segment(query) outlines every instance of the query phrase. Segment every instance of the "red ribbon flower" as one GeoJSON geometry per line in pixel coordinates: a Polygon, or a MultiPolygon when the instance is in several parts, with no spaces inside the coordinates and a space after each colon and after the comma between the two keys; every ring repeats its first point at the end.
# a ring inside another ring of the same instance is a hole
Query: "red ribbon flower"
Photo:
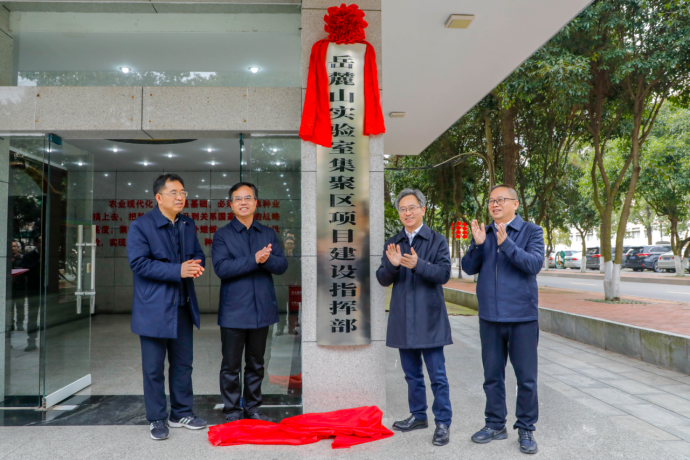
{"type": "Polygon", "coordinates": [[[332,7],[328,8],[328,14],[323,17],[326,23],[324,30],[329,34],[328,41],[338,44],[349,44],[365,40],[365,34],[364,29],[369,25],[364,19],[365,13],[355,4],[348,6],[344,3],[339,7],[332,7]]]}

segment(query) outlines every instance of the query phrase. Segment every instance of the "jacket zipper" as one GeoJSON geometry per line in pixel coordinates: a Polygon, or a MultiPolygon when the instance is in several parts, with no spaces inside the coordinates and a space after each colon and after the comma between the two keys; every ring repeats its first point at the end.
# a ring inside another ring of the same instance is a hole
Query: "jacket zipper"
{"type": "Polygon", "coordinates": [[[498,256],[500,253],[500,247],[497,247],[497,259],[496,263],[495,284],[495,292],[496,312],[496,316],[497,318],[501,315],[499,315],[498,306],[498,256]]]}

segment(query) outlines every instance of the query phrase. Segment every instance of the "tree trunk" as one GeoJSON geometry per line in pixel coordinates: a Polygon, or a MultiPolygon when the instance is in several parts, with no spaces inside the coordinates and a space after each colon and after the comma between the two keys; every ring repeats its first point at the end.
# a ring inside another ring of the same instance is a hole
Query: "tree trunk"
{"type": "Polygon", "coordinates": [[[647,205],[646,208],[647,220],[647,224],[645,227],[647,233],[648,239],[648,245],[652,245],[652,237],[653,229],[651,223],[651,211],[649,205],[647,205]]]}
{"type": "Polygon", "coordinates": [[[582,240],[582,255],[580,259],[581,261],[580,273],[585,273],[586,271],[586,252],[587,250],[585,238],[585,233],[582,232],[578,230],[581,236],[582,240]]]}
{"type": "Polygon", "coordinates": [[[518,146],[515,142],[515,135],[514,118],[517,111],[513,106],[509,108],[503,108],[500,110],[501,120],[503,160],[503,183],[513,188],[516,188],[516,171],[518,155],[518,146]]]}

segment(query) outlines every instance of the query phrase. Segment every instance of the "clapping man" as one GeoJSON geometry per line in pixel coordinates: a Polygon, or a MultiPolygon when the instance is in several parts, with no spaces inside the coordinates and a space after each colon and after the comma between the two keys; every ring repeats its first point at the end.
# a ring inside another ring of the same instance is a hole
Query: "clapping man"
{"type": "Polygon", "coordinates": [[[537,375],[539,326],[538,321],[538,289],[536,277],[540,270],[544,259],[543,231],[540,226],[526,222],[516,213],[519,203],[516,191],[508,185],[497,185],[492,188],[488,204],[493,223],[486,227],[475,220],[471,223],[473,239],[462,261],[462,269],[470,275],[479,274],[476,292],[479,304],[480,335],[484,373],[484,391],[486,396],[485,427],[470,438],[478,444],[507,438],[506,421],[505,367],[509,356],[514,369],[518,386],[516,421],[513,428],[518,429],[520,450],[524,453],[532,454],[537,452],[537,444],[533,434],[538,415],[537,375]]]}
{"type": "Polygon", "coordinates": [[[215,273],[221,280],[218,322],[221,329],[222,351],[223,358],[220,373],[220,391],[224,406],[223,412],[228,423],[242,418],[267,421],[273,420],[259,412],[262,401],[261,387],[264,376],[264,356],[268,336],[269,326],[278,322],[279,314],[272,275],[281,275],[287,270],[288,264],[275,231],[255,221],[254,216],[257,207],[258,191],[255,185],[245,182],[239,182],[230,189],[231,205],[236,218],[215,233],[212,246],[212,256],[215,273]],[[243,352],[245,363],[243,393],[239,378],[243,352]],[[244,402],[240,406],[241,395],[244,402]]]}
{"type": "Polygon", "coordinates": [[[432,408],[435,418],[436,427],[432,440],[433,444],[440,446],[448,444],[452,413],[443,347],[452,343],[451,331],[443,294],[443,285],[449,281],[451,266],[448,242],[446,238],[423,224],[426,201],[424,195],[418,190],[406,189],[400,192],[395,204],[404,228],[397,234],[386,242],[381,264],[376,273],[377,279],[382,286],[393,286],[388,322],[386,346],[399,349],[401,365],[408,385],[408,402],[411,415],[407,419],[395,422],[392,428],[398,431],[407,431],[428,428],[426,393],[423,370],[423,360],[430,378],[434,400],[432,408]]]}
{"type": "Polygon", "coordinates": [[[155,440],[167,439],[169,434],[168,427],[183,427],[194,430],[204,429],[208,423],[193,414],[192,364],[193,358],[193,325],[200,326],[199,310],[193,280],[203,274],[205,258],[196,235],[196,226],[192,219],[181,214],[187,195],[182,178],[175,174],[165,174],[158,177],[153,184],[153,190],[158,206],[131,223],[127,240],[127,250],[134,283],[131,328],[133,333],[140,335],[146,416],[150,423],[150,437],[155,440]],[[164,364],[167,353],[168,359],[171,414],[169,420],[166,407],[164,364]]]}

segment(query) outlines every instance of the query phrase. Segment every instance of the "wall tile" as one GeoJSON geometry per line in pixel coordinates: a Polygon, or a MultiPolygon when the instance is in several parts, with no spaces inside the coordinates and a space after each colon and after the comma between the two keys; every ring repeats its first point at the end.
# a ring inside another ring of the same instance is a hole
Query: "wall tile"
{"type": "Polygon", "coordinates": [[[258,131],[264,130],[288,132],[299,130],[301,114],[301,88],[261,87],[248,88],[247,115],[244,129],[258,131]]]}
{"type": "Polygon", "coordinates": [[[640,330],[641,352],[642,360],[648,363],[687,374],[690,373],[690,369],[688,363],[687,340],[686,338],[648,330],[640,330]]]}
{"type": "Polygon", "coordinates": [[[178,130],[193,131],[236,131],[246,129],[247,109],[247,99],[246,88],[240,87],[144,87],[142,129],[150,134],[155,135],[157,131],[173,131],[178,130]]]}
{"type": "Polygon", "coordinates": [[[9,178],[9,164],[10,156],[9,152],[10,146],[10,142],[9,138],[0,138],[0,182],[8,182],[9,178]]]}
{"type": "Polygon", "coordinates": [[[370,287],[371,299],[370,303],[371,307],[371,339],[377,341],[386,339],[387,325],[387,318],[385,310],[385,288],[380,285],[376,277],[376,271],[380,265],[380,257],[374,256],[370,256],[370,287]]]}
{"type": "Polygon", "coordinates": [[[0,125],[4,131],[33,131],[35,128],[35,119],[37,99],[36,95],[37,91],[37,87],[22,87],[0,86],[0,125]]]}
{"type": "Polygon", "coordinates": [[[370,255],[375,256],[379,256],[383,255],[385,239],[385,230],[384,226],[385,222],[384,197],[384,172],[370,172],[369,175],[370,200],[369,204],[370,242],[370,255]]]}
{"type": "Polygon", "coordinates": [[[116,190],[117,174],[113,171],[99,171],[94,173],[93,187],[94,193],[94,200],[108,200],[116,198],[116,190]]]}
{"type": "Polygon", "coordinates": [[[92,87],[86,88],[80,87],[57,86],[53,87],[40,87],[37,94],[36,115],[36,130],[59,132],[68,137],[70,132],[74,132],[94,130],[104,131],[113,135],[140,132],[141,122],[141,104],[142,92],[141,87],[92,87]]]}
{"type": "Polygon", "coordinates": [[[315,172],[317,163],[317,147],[314,143],[306,141],[301,141],[301,149],[302,171],[311,171],[315,172]]]}
{"type": "Polygon", "coordinates": [[[115,284],[114,271],[115,259],[111,257],[98,257],[98,251],[97,249],[96,266],[96,287],[99,292],[101,287],[113,287],[115,284]]]}
{"type": "Polygon", "coordinates": [[[383,159],[384,151],[384,134],[370,136],[370,171],[384,172],[384,163],[383,159]]]}
{"type": "Polygon", "coordinates": [[[300,197],[301,172],[261,172],[258,176],[257,186],[259,190],[259,197],[263,199],[281,199],[296,198],[300,197]]]}
{"type": "Polygon", "coordinates": [[[316,200],[316,172],[302,172],[302,191],[301,195],[302,217],[301,227],[302,249],[302,255],[307,256],[316,256],[317,252],[316,247],[316,211],[317,207],[316,200]]]}
{"type": "Polygon", "coordinates": [[[303,342],[302,355],[303,393],[303,407],[305,413],[327,411],[369,405],[375,405],[385,412],[386,402],[386,365],[385,361],[386,349],[384,342],[378,341],[366,346],[344,347],[329,347],[319,346],[314,342],[303,342]],[[332,388],[339,388],[336,393],[332,388]]]}
{"type": "Polygon", "coordinates": [[[317,297],[316,256],[307,256],[301,258],[302,292],[302,309],[301,314],[302,336],[303,342],[316,342],[316,301],[317,297]]]}

